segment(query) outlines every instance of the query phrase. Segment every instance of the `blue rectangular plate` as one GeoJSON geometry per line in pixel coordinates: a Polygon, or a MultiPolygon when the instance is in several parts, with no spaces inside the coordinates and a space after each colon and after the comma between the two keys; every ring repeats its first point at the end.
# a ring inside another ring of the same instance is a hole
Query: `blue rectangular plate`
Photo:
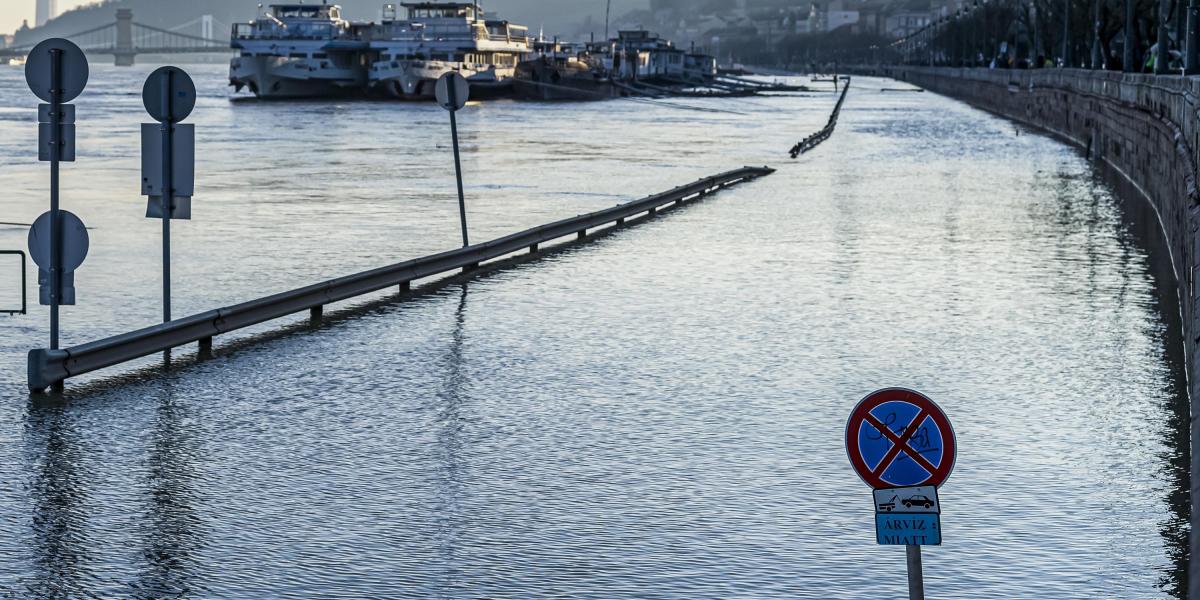
{"type": "Polygon", "coordinates": [[[941,545],[941,534],[940,515],[912,513],[901,514],[895,513],[876,513],[876,523],[877,543],[881,545],[941,545]]]}

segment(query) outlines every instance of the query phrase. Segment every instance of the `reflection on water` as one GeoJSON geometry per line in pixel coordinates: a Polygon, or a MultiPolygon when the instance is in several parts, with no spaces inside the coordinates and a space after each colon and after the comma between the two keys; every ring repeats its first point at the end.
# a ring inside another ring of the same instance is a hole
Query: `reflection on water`
{"type": "Polygon", "coordinates": [[[436,372],[443,375],[445,379],[436,397],[437,437],[441,464],[437,474],[437,490],[434,510],[439,516],[434,535],[440,563],[439,586],[444,591],[459,590],[469,593],[469,583],[462,580],[463,558],[460,553],[460,522],[464,517],[460,499],[466,491],[463,481],[467,467],[461,458],[464,430],[463,402],[467,400],[463,391],[467,384],[463,367],[463,351],[468,285],[461,286],[449,344],[442,360],[437,363],[436,372]]]}
{"type": "MultiPolygon", "coordinates": [[[[1161,449],[1156,455],[1169,513],[1162,516],[1157,528],[1164,540],[1170,566],[1162,573],[1158,586],[1175,598],[1185,598],[1189,584],[1188,569],[1190,546],[1189,539],[1191,523],[1190,432],[1190,402],[1187,392],[1183,331],[1179,301],[1180,296],[1172,266],[1163,261],[1150,266],[1160,311],[1165,325],[1162,331],[1161,342],[1167,364],[1160,429],[1161,449]]],[[[1148,203],[1141,202],[1138,190],[1113,172],[1090,173],[1094,186],[1110,185],[1121,197],[1140,200],[1124,203],[1121,218],[1137,245],[1122,245],[1122,261],[1132,271],[1139,262],[1136,248],[1150,248],[1161,257],[1169,252],[1159,226],[1158,217],[1148,203]]],[[[1119,295],[1122,306],[1137,295],[1133,285],[1124,285],[1119,295]]],[[[1101,270],[1099,256],[1096,269],[1101,270]]]]}
{"type": "MultiPolygon", "coordinates": [[[[125,597],[154,598],[846,598],[903,594],[903,552],[873,544],[870,495],[847,466],[841,439],[846,413],[868,390],[900,384],[926,391],[951,414],[961,447],[957,470],[943,489],[945,544],[924,553],[930,596],[997,598],[1183,597],[1188,524],[1188,419],[1176,298],[1169,269],[1149,263],[1146,250],[1158,241],[1153,219],[1134,203],[1125,210],[1077,152],[934,94],[879,94],[882,82],[863,80],[852,89],[836,136],[794,164],[778,159],[793,142],[821,126],[834,98],[781,96],[725,105],[734,113],[699,113],[646,104],[556,105],[482,104],[462,114],[473,235],[482,239],[658,191],[740,164],[772,164],[779,173],[563,253],[398,303],[381,296],[369,308],[239,345],[221,339],[208,361],[177,360],[167,374],[113,369],[68,386],[66,398],[30,401],[24,392],[23,352],[43,340],[41,314],[0,323],[0,457],[0,591],[12,598],[125,597]],[[997,506],[996,491],[1023,499],[997,506]]],[[[192,117],[205,137],[197,218],[178,227],[180,315],[453,246],[458,233],[453,173],[447,169],[444,113],[430,106],[384,103],[229,103],[211,92],[192,117]],[[287,166],[260,164],[264,148],[287,149],[287,166]]],[[[139,73],[98,68],[80,143],[96,154],[72,166],[69,204],[96,226],[93,253],[77,282],[85,301],[65,312],[64,338],[76,342],[146,325],[157,316],[157,229],[113,198],[136,197],[136,96],[121,92],[139,73]]],[[[43,209],[38,171],[21,166],[29,131],[21,121],[0,119],[1,185],[0,220],[27,221],[43,209]]],[[[28,104],[0,69],[0,110],[28,104]]],[[[223,86],[221,69],[198,67],[193,76],[209,92],[223,86]]],[[[19,247],[23,231],[0,229],[0,247],[19,247]]]]}
{"type": "Polygon", "coordinates": [[[187,409],[175,402],[172,383],[167,380],[157,401],[156,412],[148,457],[146,489],[148,494],[143,530],[138,535],[143,538],[144,565],[134,586],[136,595],[143,598],[159,598],[182,597],[203,592],[192,579],[195,562],[194,550],[201,541],[202,521],[196,513],[193,481],[199,477],[194,463],[196,456],[195,441],[187,428],[187,409]]]}
{"type": "Polygon", "coordinates": [[[87,545],[83,543],[87,516],[85,510],[89,486],[83,473],[79,471],[81,445],[75,425],[62,405],[45,404],[31,407],[26,429],[28,444],[26,454],[30,462],[29,469],[37,475],[29,492],[33,510],[31,525],[34,534],[33,571],[25,580],[27,592],[36,597],[55,598],[69,596],[73,590],[87,589],[85,569],[90,560],[87,545]]]}

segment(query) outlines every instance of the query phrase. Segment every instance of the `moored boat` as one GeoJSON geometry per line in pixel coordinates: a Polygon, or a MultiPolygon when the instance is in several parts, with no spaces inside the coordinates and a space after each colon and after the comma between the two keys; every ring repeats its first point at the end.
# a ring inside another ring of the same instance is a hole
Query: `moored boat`
{"type": "Polygon", "coordinates": [[[594,100],[612,97],[614,90],[608,71],[585,50],[580,52],[574,46],[556,42],[535,42],[533,58],[518,63],[514,80],[514,94],[518,99],[537,100],[594,100]]]}
{"type": "Polygon", "coordinates": [[[369,78],[372,89],[397,98],[424,99],[432,97],[437,79],[447,72],[456,71],[463,75],[470,85],[472,97],[484,97],[505,92],[511,87],[516,66],[530,51],[530,40],[527,28],[504,20],[486,18],[476,2],[418,2],[400,4],[408,12],[405,19],[398,19],[395,5],[385,5],[383,23],[376,30],[370,47],[378,55],[370,67],[369,78]]]}
{"type": "Polygon", "coordinates": [[[320,4],[280,4],[271,6],[253,22],[234,24],[230,45],[241,52],[230,63],[230,84],[237,91],[247,88],[259,98],[289,98],[327,96],[362,93],[367,81],[367,53],[370,45],[364,40],[369,24],[349,22],[341,17],[341,6],[320,4]]]}

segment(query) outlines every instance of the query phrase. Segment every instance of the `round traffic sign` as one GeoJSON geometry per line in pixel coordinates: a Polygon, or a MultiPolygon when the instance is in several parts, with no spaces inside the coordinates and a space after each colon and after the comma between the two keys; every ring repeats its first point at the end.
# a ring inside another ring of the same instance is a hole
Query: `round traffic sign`
{"type": "MultiPolygon", "coordinates": [[[[74,214],[65,210],[60,210],[62,262],[63,272],[72,272],[84,262],[89,248],[89,237],[83,222],[74,214]]],[[[47,270],[51,269],[51,214],[48,210],[37,218],[30,229],[28,240],[31,259],[41,268],[47,270]]]]}
{"type": "Polygon", "coordinates": [[[919,392],[902,388],[887,388],[873,392],[861,400],[851,413],[844,434],[849,461],[864,482],[874,488],[941,485],[952,472],[956,457],[956,444],[954,432],[947,416],[933,401],[919,392]]]}
{"type": "Polygon", "coordinates": [[[148,113],[157,121],[175,123],[186,119],[196,104],[196,89],[190,76],[179,67],[165,66],[156,70],[147,77],[142,90],[143,103],[148,113]],[[167,90],[169,101],[164,105],[164,89],[167,90]]]}
{"type": "Polygon", "coordinates": [[[451,71],[440,76],[435,87],[435,97],[437,104],[447,110],[455,111],[464,107],[469,97],[469,83],[459,72],[451,71]]]}
{"type": "Polygon", "coordinates": [[[43,41],[36,45],[28,56],[25,68],[25,75],[28,86],[37,97],[46,102],[54,102],[52,91],[54,87],[52,79],[52,70],[55,54],[60,57],[59,66],[61,81],[61,102],[69,102],[80,95],[88,82],[89,69],[87,60],[82,50],[76,45],[68,40],[57,38],[51,38],[43,41]]]}

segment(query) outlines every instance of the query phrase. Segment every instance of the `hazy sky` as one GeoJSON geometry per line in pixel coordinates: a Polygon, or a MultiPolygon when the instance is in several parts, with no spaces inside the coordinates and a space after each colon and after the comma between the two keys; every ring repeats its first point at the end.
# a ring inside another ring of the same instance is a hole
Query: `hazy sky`
{"type": "MultiPolygon", "coordinates": [[[[28,20],[31,26],[34,24],[36,0],[0,0],[0,32],[10,33],[19,28],[23,20],[28,20]]],[[[91,3],[96,0],[58,0],[57,7],[59,13],[81,5],[91,3]]]]}

